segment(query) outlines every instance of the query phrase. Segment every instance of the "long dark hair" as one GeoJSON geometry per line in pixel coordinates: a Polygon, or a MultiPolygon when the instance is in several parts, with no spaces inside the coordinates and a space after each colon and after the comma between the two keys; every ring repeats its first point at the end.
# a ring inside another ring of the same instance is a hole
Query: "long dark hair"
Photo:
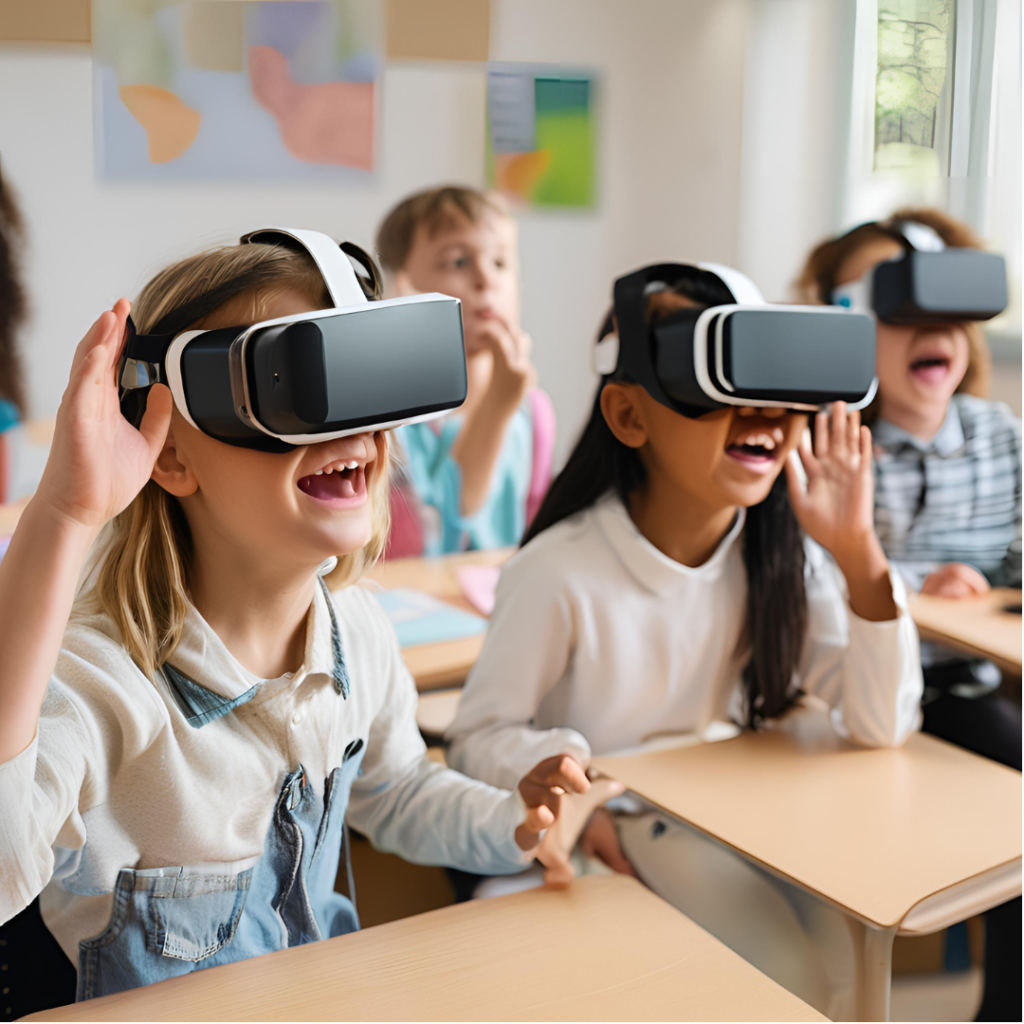
{"type": "Polygon", "coordinates": [[[12,194],[0,172],[0,397],[12,402],[23,419],[26,412],[25,390],[21,364],[16,343],[16,333],[26,313],[26,302],[18,265],[17,250],[23,242],[23,224],[12,194]]]}
{"type": "MultiPolygon", "coordinates": [[[[781,473],[764,502],[747,509],[743,540],[743,557],[748,580],[747,615],[741,643],[751,651],[742,675],[746,699],[746,726],[756,728],[765,720],[780,715],[792,704],[799,692],[791,688],[802,650],[807,622],[803,537],[788,500],[785,481],[781,473]]],[[[638,451],[619,442],[605,420],[600,406],[601,384],[594,401],[590,417],[565,467],[553,482],[522,542],[524,546],[545,530],[593,505],[606,494],[613,491],[628,508],[630,495],[646,483],[646,471],[638,451]]],[[[672,289],[707,306],[734,301],[723,286],[687,280],[676,283],[672,289]]],[[[603,338],[613,327],[610,313],[598,336],[603,338]]],[[[611,380],[628,381],[623,375],[615,375],[611,380]]]]}

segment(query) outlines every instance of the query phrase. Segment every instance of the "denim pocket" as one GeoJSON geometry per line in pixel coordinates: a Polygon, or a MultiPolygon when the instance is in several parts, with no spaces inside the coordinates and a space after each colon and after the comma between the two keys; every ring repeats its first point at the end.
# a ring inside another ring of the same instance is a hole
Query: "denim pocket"
{"type": "Polygon", "coordinates": [[[105,931],[79,943],[78,1000],[88,999],[186,974],[229,944],[235,936],[245,905],[253,869],[215,874],[177,867],[146,870],[121,869],[114,889],[112,915],[105,931]]]}
{"type": "Polygon", "coordinates": [[[149,894],[149,948],[165,957],[197,963],[215,954],[232,941],[244,908],[251,876],[251,868],[236,875],[209,875],[180,872],[177,876],[160,875],[160,880],[174,883],[170,885],[156,885],[149,894]]]}

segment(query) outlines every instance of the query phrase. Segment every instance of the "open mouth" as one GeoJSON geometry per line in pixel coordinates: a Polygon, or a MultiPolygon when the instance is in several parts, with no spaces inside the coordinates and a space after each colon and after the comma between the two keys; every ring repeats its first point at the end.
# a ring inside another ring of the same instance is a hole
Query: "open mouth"
{"type": "Polygon", "coordinates": [[[942,383],[949,374],[951,361],[948,357],[940,354],[929,354],[911,361],[910,370],[912,376],[923,383],[931,385],[942,383]]]}
{"type": "Polygon", "coordinates": [[[752,472],[763,473],[771,471],[776,465],[782,440],[782,432],[777,428],[771,431],[763,430],[751,431],[738,437],[726,447],[726,455],[752,472]]]}
{"type": "Polygon", "coordinates": [[[366,499],[366,463],[357,459],[333,461],[314,473],[299,479],[297,486],[307,496],[329,507],[337,509],[359,507],[366,499]]]}

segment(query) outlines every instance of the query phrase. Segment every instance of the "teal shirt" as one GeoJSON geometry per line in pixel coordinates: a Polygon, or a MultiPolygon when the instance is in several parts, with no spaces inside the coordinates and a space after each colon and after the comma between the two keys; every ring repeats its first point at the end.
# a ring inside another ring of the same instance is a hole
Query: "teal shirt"
{"type": "Polygon", "coordinates": [[[529,402],[524,402],[509,422],[486,500],[482,508],[472,516],[465,517],[459,512],[462,481],[460,466],[450,453],[463,423],[462,417],[452,415],[444,420],[407,425],[396,430],[403,472],[420,503],[425,506],[422,510],[424,555],[434,555],[469,550],[487,549],[518,544],[526,528],[526,505],[530,487],[533,457],[533,428],[529,402]]]}
{"type": "Polygon", "coordinates": [[[17,408],[12,402],[4,399],[0,399],[0,434],[19,424],[20,420],[17,408]]]}

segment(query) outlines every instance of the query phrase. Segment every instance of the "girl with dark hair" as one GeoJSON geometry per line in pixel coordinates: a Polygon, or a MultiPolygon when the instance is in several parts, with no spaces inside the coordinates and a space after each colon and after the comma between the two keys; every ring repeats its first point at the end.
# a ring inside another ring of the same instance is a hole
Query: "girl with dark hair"
{"type": "MultiPolygon", "coordinates": [[[[725,408],[690,419],[654,399],[642,386],[612,374],[602,379],[588,424],[528,532],[523,548],[503,572],[487,641],[461,699],[447,758],[452,767],[495,784],[504,784],[545,751],[566,751],[581,760],[640,746],[668,733],[698,740],[780,716],[804,693],[828,703],[836,730],[864,746],[898,746],[917,725],[922,683],[916,632],[873,528],[870,431],[841,402],[817,416],[813,452],[808,441],[806,414],[780,408],[725,408]]],[[[838,973],[854,952],[839,920],[808,926],[814,902],[650,808],[629,808],[597,811],[582,834],[577,865],[593,871],[595,858],[616,871],[631,872],[769,975],[832,1017],[850,995],[850,979],[838,973]]],[[[648,317],[735,301],[717,277],[696,275],[667,283],[648,297],[648,317]]],[[[601,336],[615,329],[609,318],[601,336]]]]}

